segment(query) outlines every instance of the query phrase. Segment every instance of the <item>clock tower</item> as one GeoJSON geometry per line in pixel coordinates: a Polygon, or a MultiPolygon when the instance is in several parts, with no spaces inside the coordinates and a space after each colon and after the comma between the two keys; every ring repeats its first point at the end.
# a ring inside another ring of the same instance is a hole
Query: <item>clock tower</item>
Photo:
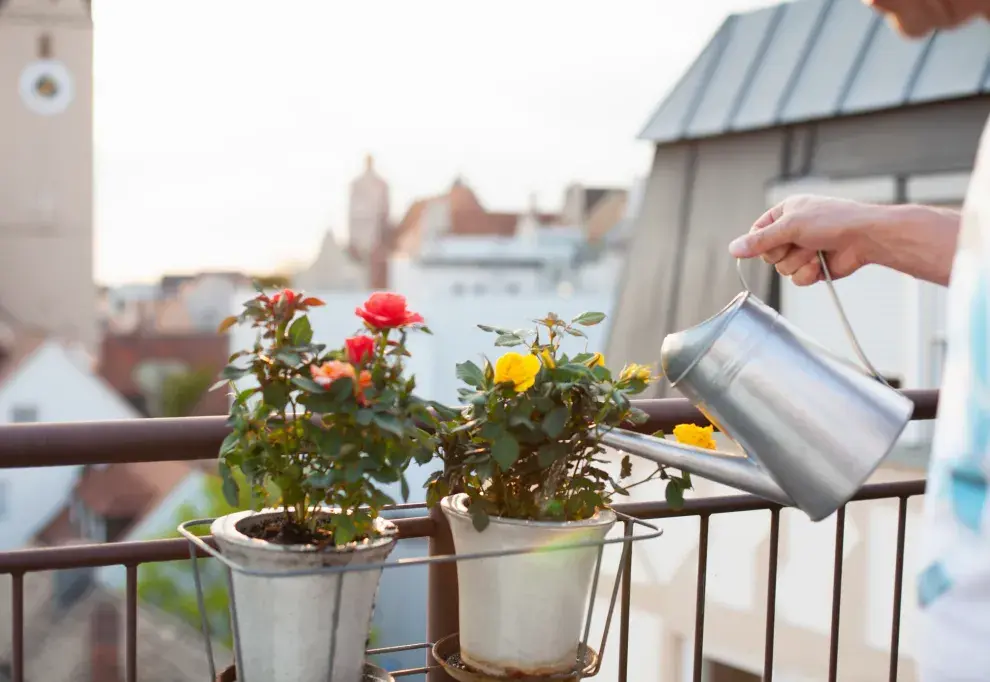
{"type": "Polygon", "coordinates": [[[93,34],[89,3],[85,0],[0,0],[0,311],[16,327],[82,343],[93,352],[97,342],[95,287],[93,276],[93,165],[92,76],[93,34]]]}

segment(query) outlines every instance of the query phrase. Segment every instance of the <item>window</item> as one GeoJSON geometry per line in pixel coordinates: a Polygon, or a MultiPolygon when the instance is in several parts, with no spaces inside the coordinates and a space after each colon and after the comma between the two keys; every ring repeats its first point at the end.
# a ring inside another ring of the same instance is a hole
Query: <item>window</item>
{"type": "Polygon", "coordinates": [[[516,295],[520,293],[520,288],[519,283],[513,282],[507,285],[507,292],[512,295],[516,295]]]}
{"type": "Polygon", "coordinates": [[[6,480],[0,480],[0,522],[4,519],[7,513],[7,509],[9,505],[8,497],[9,489],[9,482],[6,480]]]}
{"type": "Polygon", "coordinates": [[[485,285],[481,283],[476,283],[474,286],[474,293],[478,295],[484,294],[486,290],[485,285]]]}
{"type": "Polygon", "coordinates": [[[459,296],[463,295],[465,288],[462,283],[455,283],[452,288],[452,292],[454,296],[459,296]]]}
{"type": "Polygon", "coordinates": [[[33,406],[28,406],[21,405],[17,406],[14,406],[11,411],[11,423],[30,423],[38,421],[37,407],[33,406]]]}

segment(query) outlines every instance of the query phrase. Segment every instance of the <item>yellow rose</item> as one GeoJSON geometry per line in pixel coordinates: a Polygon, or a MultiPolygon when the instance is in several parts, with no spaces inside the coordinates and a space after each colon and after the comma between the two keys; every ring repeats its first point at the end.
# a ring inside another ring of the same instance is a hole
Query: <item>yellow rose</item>
{"type": "Polygon", "coordinates": [[[692,424],[680,424],[675,427],[673,431],[675,438],[679,443],[705,449],[716,450],[716,443],[713,436],[713,426],[702,427],[692,424]]]}
{"type": "Polygon", "coordinates": [[[512,383],[515,392],[524,392],[534,385],[535,379],[541,368],[540,359],[531,354],[523,355],[513,352],[507,352],[496,361],[494,380],[496,384],[512,383]]]}
{"type": "Polygon", "coordinates": [[[597,366],[604,366],[604,357],[602,353],[595,352],[592,357],[586,360],[584,364],[590,368],[593,368],[597,366]]]}
{"type": "Polygon", "coordinates": [[[539,352],[539,357],[542,362],[543,366],[549,369],[553,369],[556,365],[556,364],[552,355],[549,348],[542,348],[539,352]]]}
{"type": "Polygon", "coordinates": [[[652,374],[651,370],[648,366],[632,363],[624,367],[620,373],[620,381],[639,380],[645,382],[649,382],[652,378],[652,374]]]}

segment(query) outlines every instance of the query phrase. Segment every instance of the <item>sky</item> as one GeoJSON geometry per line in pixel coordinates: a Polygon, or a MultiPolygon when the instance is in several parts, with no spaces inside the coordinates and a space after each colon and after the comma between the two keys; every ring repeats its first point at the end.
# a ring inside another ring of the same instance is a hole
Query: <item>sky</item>
{"type": "Polygon", "coordinates": [[[327,229],[345,235],[348,183],[362,170],[365,154],[372,154],[379,173],[390,183],[392,217],[398,221],[414,198],[442,193],[459,174],[491,210],[525,210],[534,195],[541,210],[559,210],[567,184],[627,186],[650,169],[651,145],[635,138],[656,106],[729,13],[771,4],[766,0],[304,0],[103,0],[94,3],[96,278],[102,283],[150,281],[164,274],[233,268],[254,273],[282,271],[311,262],[327,229]]]}

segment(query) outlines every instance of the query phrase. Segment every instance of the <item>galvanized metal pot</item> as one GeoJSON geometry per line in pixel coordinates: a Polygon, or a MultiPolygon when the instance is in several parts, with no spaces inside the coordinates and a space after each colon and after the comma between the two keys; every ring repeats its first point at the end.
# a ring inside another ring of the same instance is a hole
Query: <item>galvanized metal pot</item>
{"type": "MultiPolygon", "coordinates": [[[[496,676],[533,676],[563,673],[575,668],[599,547],[591,546],[563,550],[459,561],[457,566],[459,587],[460,657],[469,666],[481,672],[496,676]]],[[[457,494],[442,499],[441,508],[450,524],[456,553],[460,555],[487,552],[540,548],[603,540],[616,521],[615,513],[606,509],[590,520],[570,522],[538,522],[492,517],[484,532],[477,532],[467,510],[467,494],[457,494]]]]}
{"type": "MultiPolygon", "coordinates": [[[[285,577],[274,575],[258,576],[232,570],[232,615],[235,619],[235,628],[238,678],[242,682],[359,682],[364,672],[366,647],[381,568],[357,571],[285,577]]],[[[385,519],[376,519],[377,538],[353,548],[318,548],[312,545],[280,545],[249,537],[244,531],[260,526],[283,512],[277,509],[268,509],[258,513],[247,511],[220,517],[213,522],[211,530],[221,552],[244,569],[276,573],[312,570],[327,567],[381,563],[389,556],[397,541],[398,529],[385,519]]]]}

